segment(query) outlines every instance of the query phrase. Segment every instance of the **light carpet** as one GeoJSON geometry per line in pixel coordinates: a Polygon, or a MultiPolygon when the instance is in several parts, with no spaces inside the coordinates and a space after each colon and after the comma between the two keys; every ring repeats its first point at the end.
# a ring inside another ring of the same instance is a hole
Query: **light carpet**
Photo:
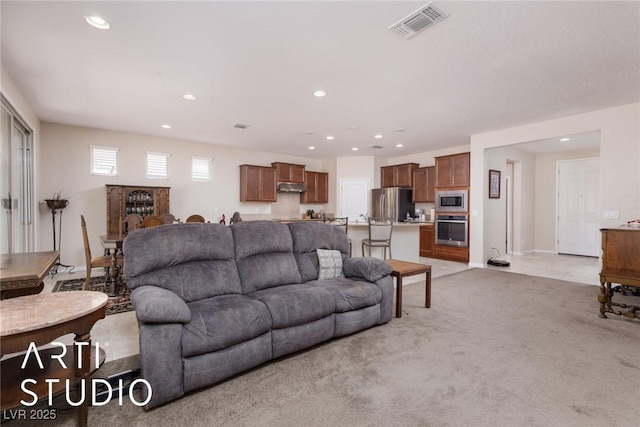
{"type": "MultiPolygon", "coordinates": [[[[404,316],[391,322],[264,365],[217,385],[192,393],[181,399],[147,412],[127,402],[121,407],[114,401],[103,407],[91,407],[89,413],[89,425],[166,426],[425,426],[640,426],[640,321],[613,316],[606,320],[598,317],[598,287],[486,269],[472,269],[433,280],[432,309],[424,309],[424,281],[404,287],[404,316]]],[[[106,364],[99,372],[116,371],[137,362],[137,357],[106,364]]],[[[54,425],[74,425],[74,412],[61,412],[54,425]]],[[[13,421],[11,425],[48,425],[13,421]]],[[[625,301],[638,304],[638,297],[630,296],[625,301]]]]}

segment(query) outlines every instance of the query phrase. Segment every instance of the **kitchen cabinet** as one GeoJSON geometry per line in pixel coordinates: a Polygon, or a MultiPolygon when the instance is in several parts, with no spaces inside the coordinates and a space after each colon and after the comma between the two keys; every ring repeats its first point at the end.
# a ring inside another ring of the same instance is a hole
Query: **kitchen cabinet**
{"type": "Polygon", "coordinates": [[[276,202],[276,168],[250,165],[240,165],[240,202],[276,202]]]}
{"type": "Polygon", "coordinates": [[[421,225],[419,232],[419,255],[422,257],[434,257],[435,235],[435,230],[433,224],[428,224],[426,225],[421,225]]]}
{"type": "Polygon", "coordinates": [[[305,165],[294,164],[278,162],[271,163],[276,170],[277,178],[277,182],[298,183],[304,183],[305,177],[305,165]]]}
{"type": "Polygon", "coordinates": [[[451,246],[441,245],[434,245],[434,258],[453,261],[462,262],[469,262],[469,248],[464,248],[451,246]]]}
{"type": "Polygon", "coordinates": [[[421,202],[435,202],[435,166],[418,168],[413,170],[413,187],[412,198],[414,203],[421,202]]]}
{"type": "Polygon", "coordinates": [[[127,215],[134,213],[144,217],[150,215],[162,215],[170,213],[170,187],[163,187],[116,185],[106,185],[107,215],[107,234],[116,234],[120,232],[120,225],[127,215]]]}
{"type": "Polygon", "coordinates": [[[415,163],[408,163],[404,164],[381,167],[381,187],[413,187],[413,170],[419,167],[419,165],[415,163]]]}
{"type": "Polygon", "coordinates": [[[458,154],[438,157],[435,158],[435,187],[445,189],[463,187],[470,187],[470,152],[458,154]]]}
{"type": "Polygon", "coordinates": [[[307,171],[306,170],[304,183],[307,190],[307,192],[301,194],[300,199],[301,203],[312,203],[321,204],[328,203],[328,173],[307,171]]]}

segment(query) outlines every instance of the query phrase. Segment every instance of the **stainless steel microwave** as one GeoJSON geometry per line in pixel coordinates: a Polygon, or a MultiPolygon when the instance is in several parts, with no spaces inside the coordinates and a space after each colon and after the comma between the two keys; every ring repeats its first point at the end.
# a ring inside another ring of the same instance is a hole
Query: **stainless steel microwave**
{"type": "Polygon", "coordinates": [[[468,212],[468,190],[449,190],[445,191],[436,191],[436,211],[445,212],[468,212]]]}

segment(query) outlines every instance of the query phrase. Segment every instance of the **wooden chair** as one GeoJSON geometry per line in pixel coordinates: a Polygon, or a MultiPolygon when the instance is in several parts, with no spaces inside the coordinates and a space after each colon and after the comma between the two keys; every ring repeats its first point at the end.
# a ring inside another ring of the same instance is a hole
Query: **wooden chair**
{"type": "MultiPolygon", "coordinates": [[[[107,255],[94,258],[92,258],[84,216],[81,214],[81,224],[84,247],[86,266],[86,277],[82,289],[88,290],[91,277],[91,272],[93,268],[101,268],[110,269],[112,262],[112,257],[107,255]]],[[[118,255],[116,259],[116,263],[118,267],[123,267],[123,259],[121,255],[118,255]]]]}
{"type": "MultiPolygon", "coordinates": [[[[326,219],[325,222],[340,228],[344,230],[344,231],[346,235],[348,231],[348,217],[340,217],[338,218],[326,219]]],[[[352,254],[352,243],[351,239],[348,239],[349,245],[349,256],[353,255],[352,254]]]]}
{"type": "Polygon", "coordinates": [[[137,227],[138,228],[149,228],[157,226],[164,225],[165,223],[164,219],[162,217],[155,215],[149,215],[145,217],[144,217],[142,221],[137,227]]]}
{"type": "Polygon", "coordinates": [[[392,258],[391,249],[391,239],[393,224],[393,220],[390,218],[370,218],[368,230],[369,232],[369,238],[365,239],[362,239],[362,256],[364,256],[364,247],[368,245],[369,251],[369,256],[371,256],[371,247],[380,247],[384,248],[383,259],[386,259],[386,249],[389,248],[389,257],[392,258]]]}
{"type": "Polygon", "coordinates": [[[180,220],[176,218],[173,214],[169,213],[161,215],[161,216],[164,221],[165,224],[169,224],[178,223],[180,222],[180,220]]]}
{"type": "Polygon", "coordinates": [[[138,214],[128,214],[122,223],[122,232],[125,234],[138,228],[138,225],[142,223],[142,217],[138,214]]]}
{"type": "Polygon", "coordinates": [[[205,220],[203,216],[196,214],[189,216],[186,220],[187,223],[196,222],[205,223],[205,220]]]}

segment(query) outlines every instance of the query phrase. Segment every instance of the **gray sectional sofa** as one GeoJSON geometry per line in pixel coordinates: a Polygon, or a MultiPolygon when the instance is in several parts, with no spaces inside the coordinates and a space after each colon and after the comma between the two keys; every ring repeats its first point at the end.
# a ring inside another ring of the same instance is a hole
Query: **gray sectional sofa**
{"type": "Polygon", "coordinates": [[[319,222],[297,222],[286,224],[268,221],[254,221],[231,225],[193,223],[168,225],[132,231],[124,241],[125,275],[138,320],[142,377],[151,384],[152,398],[144,409],[149,409],[177,398],[190,391],[213,384],[268,361],[312,346],[335,337],[346,335],[390,321],[392,315],[393,285],[388,264],[376,258],[349,258],[349,244],[343,229],[319,222]],[[333,269],[345,277],[318,280],[321,265],[317,249],[333,250],[335,264],[323,262],[322,277],[333,269]]]}

